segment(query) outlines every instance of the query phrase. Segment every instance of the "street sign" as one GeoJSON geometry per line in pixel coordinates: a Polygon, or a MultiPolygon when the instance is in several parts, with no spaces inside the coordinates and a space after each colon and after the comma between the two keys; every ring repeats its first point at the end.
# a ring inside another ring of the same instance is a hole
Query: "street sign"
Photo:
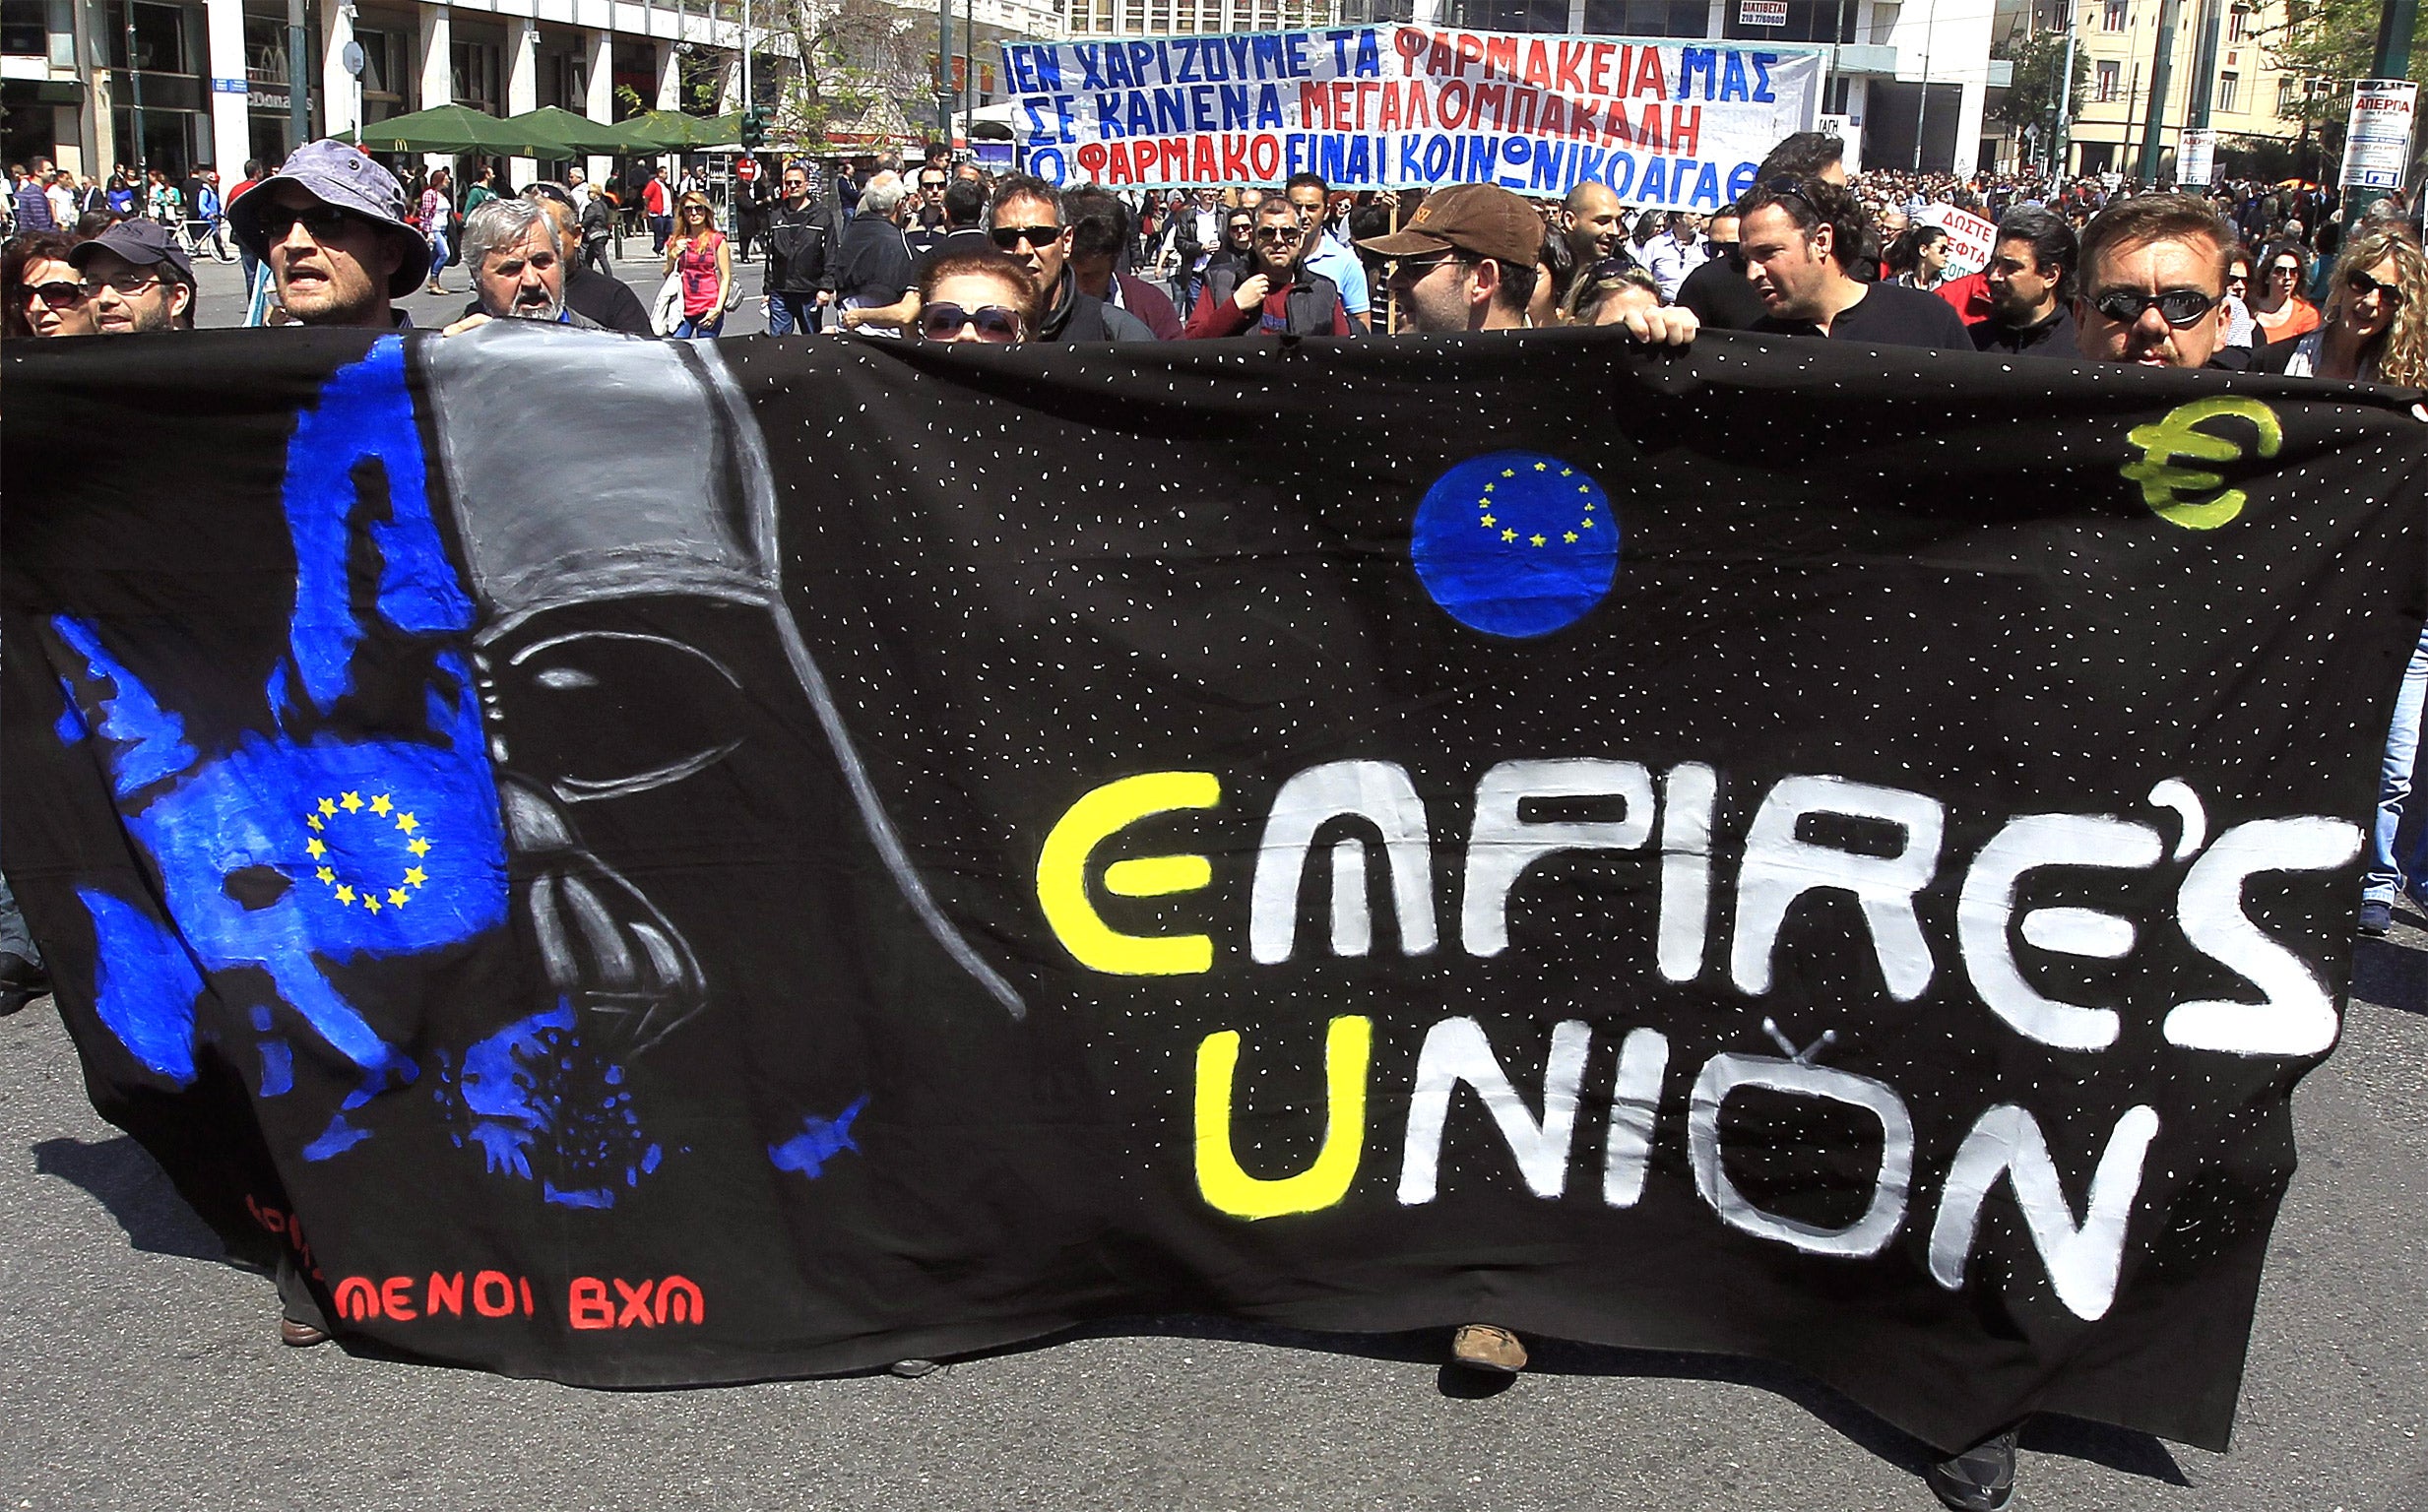
{"type": "Polygon", "coordinates": [[[342,66],[350,76],[360,79],[365,66],[365,52],[360,43],[354,40],[349,40],[341,53],[342,66]]]}
{"type": "Polygon", "coordinates": [[[1739,21],[1741,26],[1785,27],[1788,21],[1786,0],[1740,0],[1739,21]]]}
{"type": "Polygon", "coordinates": [[[2345,153],[2339,182],[2342,187],[2394,191],[2402,188],[2409,159],[2409,146],[2416,104],[2417,85],[2407,80],[2381,79],[2356,81],[2347,130],[2345,153]]]}

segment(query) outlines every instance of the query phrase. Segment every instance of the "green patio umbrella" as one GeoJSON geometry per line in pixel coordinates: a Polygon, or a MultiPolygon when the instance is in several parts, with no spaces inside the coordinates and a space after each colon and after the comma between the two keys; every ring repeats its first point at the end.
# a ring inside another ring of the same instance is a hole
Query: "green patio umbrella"
{"type": "Polygon", "coordinates": [[[740,136],[739,111],[707,119],[677,111],[656,110],[617,123],[616,129],[638,150],[671,151],[697,149],[737,144],[740,136]]]}
{"type": "Polygon", "coordinates": [[[506,118],[501,124],[519,131],[549,149],[521,155],[547,158],[565,158],[592,155],[609,156],[632,153],[633,145],[628,137],[612,126],[556,106],[545,106],[506,118]]]}
{"type": "MultiPolygon", "coordinates": [[[[357,135],[358,144],[381,152],[473,153],[531,156],[535,145],[531,132],[465,105],[446,104],[369,124],[357,135]]],[[[551,137],[539,145],[557,146],[551,137]]]]}

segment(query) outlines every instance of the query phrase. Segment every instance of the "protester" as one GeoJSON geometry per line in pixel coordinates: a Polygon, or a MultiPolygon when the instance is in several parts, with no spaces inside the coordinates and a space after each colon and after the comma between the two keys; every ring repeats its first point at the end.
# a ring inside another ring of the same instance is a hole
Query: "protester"
{"type": "Polygon", "coordinates": [[[2418,387],[2428,380],[2428,267],[2417,234],[2399,222],[2385,221],[2367,225],[2348,239],[2334,267],[2322,325],[2301,337],[2268,346],[2256,354],[2252,370],[2296,376],[2418,387]]]}
{"type": "Polygon", "coordinates": [[[62,228],[53,215],[46,191],[46,180],[52,168],[49,159],[36,158],[29,169],[12,167],[11,172],[16,180],[13,192],[16,230],[20,233],[62,228]]]}
{"type": "MultiPolygon", "coordinates": [[[[482,163],[476,170],[474,183],[465,193],[462,210],[466,217],[482,205],[500,197],[495,181],[495,168],[482,163]]],[[[461,251],[459,238],[458,256],[469,262],[468,256],[461,251]]]]}
{"type": "Polygon", "coordinates": [[[1330,281],[1338,289],[1349,322],[1358,334],[1371,330],[1371,294],[1364,264],[1355,251],[1332,235],[1328,225],[1329,187],[1321,175],[1309,172],[1293,176],[1286,184],[1283,197],[1298,211],[1308,241],[1300,259],[1308,270],[1330,281]]]}
{"type": "Polygon", "coordinates": [[[441,271],[450,261],[455,227],[455,211],[451,193],[452,172],[443,166],[433,170],[419,200],[419,223],[428,242],[428,282],[426,291],[435,294],[447,293],[440,281],[441,271]]]}
{"type": "Polygon", "coordinates": [[[1171,237],[1174,281],[1182,308],[1193,308],[1210,260],[1223,248],[1226,208],[1222,203],[1220,188],[1211,185],[1195,188],[1191,202],[1172,213],[1171,237]]]}
{"type": "Polygon", "coordinates": [[[78,269],[98,334],[110,336],[193,329],[197,285],[190,260],[159,223],[140,220],[120,222],[99,238],[76,245],[67,259],[78,269]]]}
{"type": "Polygon", "coordinates": [[[989,190],[980,179],[955,177],[945,190],[943,201],[945,234],[914,263],[914,282],[924,277],[928,266],[940,257],[962,253],[993,250],[993,243],[984,227],[989,190]]]}
{"type": "Polygon", "coordinates": [[[1660,309],[1663,303],[1657,283],[1649,272],[1613,258],[1600,261],[1575,280],[1557,312],[1560,325],[1603,326],[1626,323],[1630,314],[1643,315],[1660,309]]]}
{"type": "Polygon", "coordinates": [[[1990,319],[1969,328],[1975,349],[2073,360],[2077,354],[2076,323],[2070,309],[2077,248],[2076,235],[2063,220],[2044,209],[2026,207],[2013,211],[2000,222],[1991,258],[1983,271],[1994,309],[1990,319]]]}
{"type": "Polygon", "coordinates": [[[735,159],[732,207],[735,263],[750,263],[752,243],[764,239],[775,195],[769,176],[761,171],[756,158],[745,154],[735,159]]]}
{"type": "Polygon", "coordinates": [[[12,236],[0,248],[0,298],[5,300],[5,321],[0,323],[0,340],[90,336],[97,333],[94,309],[82,285],[82,275],[69,259],[76,239],[55,230],[36,230],[12,236]]]}
{"type": "Polygon", "coordinates": [[[1565,198],[1552,218],[1552,226],[1538,260],[1552,274],[1550,294],[1555,304],[1564,304],[1579,276],[1618,255],[1625,238],[1625,208],[1616,194],[1600,181],[1583,179],[1565,198]]]}
{"type": "Polygon", "coordinates": [[[1541,220],[1519,196],[1495,185],[1464,183],[1430,192],[1399,232],[1360,242],[1360,248],[1395,260],[1389,284],[1407,329],[1421,333],[1520,328],[1527,323],[1526,308],[1537,279],[1543,229],[1541,220]]]}
{"type": "Polygon", "coordinates": [[[2287,341],[2317,329],[2321,318],[2319,310],[2302,292],[2308,266],[2299,242],[2286,240],[2273,243],[2262,256],[2259,271],[2264,281],[2261,291],[2248,302],[2258,329],[2255,346],[2287,341]]]}
{"type": "Polygon", "coordinates": [[[1736,330],[1749,329],[1765,316],[1765,306],[1747,279],[1740,238],[1740,220],[1732,206],[1713,215],[1705,226],[1706,260],[1686,276],[1675,296],[1675,303],[1693,313],[1703,327],[1736,330]]]}
{"type": "Polygon", "coordinates": [[[497,319],[512,318],[563,324],[586,330],[605,329],[598,323],[566,307],[564,281],[569,262],[563,255],[564,236],[547,206],[531,198],[492,198],[466,216],[462,231],[462,254],[476,289],[479,316],[497,319]]]}
{"type": "Polygon", "coordinates": [[[2255,260],[2248,247],[2239,245],[2234,250],[2229,263],[2224,303],[2227,311],[2224,348],[2239,348],[2248,354],[2258,344],[2258,326],[2250,311],[2251,271],[2255,260]]]}
{"type": "Polygon", "coordinates": [[[677,202],[677,228],[664,250],[664,270],[669,276],[679,275],[681,318],[670,335],[680,339],[717,337],[735,293],[730,248],[726,235],[716,226],[714,208],[703,193],[684,193],[677,202]]]}
{"type": "MultiPolygon", "coordinates": [[[[520,198],[538,205],[547,215],[557,239],[564,308],[603,329],[644,337],[655,335],[648,308],[631,287],[615,277],[594,273],[584,264],[584,227],[574,207],[574,188],[551,181],[540,181],[526,187],[520,198]]],[[[478,298],[467,314],[480,309],[478,298]]]]}
{"type": "Polygon", "coordinates": [[[665,178],[663,166],[652,170],[641,192],[641,205],[652,234],[653,255],[662,257],[673,230],[672,196],[665,178]]]}
{"type": "Polygon", "coordinates": [[[1883,264],[1883,275],[1885,280],[1900,286],[1930,291],[1946,282],[1946,270],[1952,252],[1950,238],[1944,227],[1935,224],[1912,225],[1890,243],[1883,264]]]}
{"type": "Polygon", "coordinates": [[[946,251],[927,260],[915,291],[921,303],[917,329],[926,342],[1009,344],[1027,341],[1040,322],[1040,300],[1035,284],[1020,263],[990,248],[946,251]]]}
{"type": "MultiPolygon", "coordinates": [[[[1216,249],[1210,254],[1196,285],[1201,290],[1205,280],[1217,268],[1229,268],[1236,278],[1245,277],[1252,261],[1253,210],[1225,208],[1216,249]]],[[[1194,309],[1193,292],[1187,306],[1194,309]]]]}
{"type": "Polygon", "coordinates": [[[766,267],[763,278],[764,305],[768,334],[779,336],[820,330],[823,310],[832,297],[827,265],[835,239],[831,214],[822,200],[812,194],[806,167],[797,162],[784,169],[781,197],[771,210],[766,236],[766,267]]]}
{"type": "Polygon", "coordinates": [[[1068,264],[1072,235],[1063,219],[1061,191],[1039,177],[1010,174],[996,184],[990,205],[990,235],[995,246],[1025,268],[1041,301],[1041,315],[1032,339],[1045,342],[1152,341],[1155,335],[1138,317],[1082,292],[1068,264]]]}
{"type": "Polygon", "coordinates": [[[830,278],[834,301],[840,308],[839,322],[843,329],[898,335],[916,314],[916,303],[911,299],[914,272],[908,242],[898,222],[908,201],[908,189],[897,172],[878,170],[862,189],[859,211],[842,229],[832,261],[830,278]]]}
{"type": "Polygon", "coordinates": [[[419,286],[432,256],[431,246],[407,220],[405,191],[388,171],[358,150],[333,141],[318,141],[295,150],[277,174],[259,182],[229,206],[229,222],[238,242],[270,267],[279,302],[290,320],[309,326],[361,327],[384,331],[410,325],[408,317],[391,304],[419,286]]]}
{"type": "Polygon", "coordinates": [[[1211,274],[1187,322],[1185,334],[1190,339],[1230,338],[1255,329],[1272,336],[1350,336],[1352,327],[1333,280],[1309,268],[1306,255],[1310,237],[1298,209],[1285,199],[1273,199],[1260,206],[1253,221],[1251,264],[1246,277],[1235,280],[1227,270],[1211,274]]]}
{"type": "Polygon", "coordinates": [[[2077,290],[2074,304],[2078,354],[2091,360],[2170,367],[2207,366],[2223,336],[2224,278],[2234,244],[2232,234],[2205,200],[2190,195],[2160,194],[2115,200],[2089,222],[2080,239],[2077,290]]]}
{"type": "Polygon", "coordinates": [[[1687,212],[1674,212],[1666,216],[1663,231],[1645,246],[1642,263],[1653,279],[1662,302],[1674,302],[1686,278],[1710,257],[1708,251],[1699,243],[1703,218],[1687,212]]]}
{"type": "Polygon", "coordinates": [[[1760,181],[1737,203],[1749,280],[1765,306],[1765,316],[1751,329],[1758,333],[1807,336],[1868,344],[1969,350],[1972,345],[1962,321],[1947,303],[1917,289],[1856,280],[1849,263],[1864,259],[1869,234],[1860,203],[1847,187],[1818,176],[1780,177],[1760,181]]]}
{"type": "Polygon", "coordinates": [[[942,201],[950,176],[948,170],[940,164],[928,164],[920,170],[916,188],[916,197],[911,206],[905,226],[905,243],[915,263],[925,254],[940,244],[947,232],[942,201]]]}
{"type": "Polygon", "coordinates": [[[1132,236],[1129,210],[1111,192],[1094,187],[1066,191],[1062,208],[1071,227],[1069,265],[1079,292],[1138,318],[1156,340],[1179,340],[1182,333],[1182,321],[1167,296],[1143,280],[1117,267],[1132,236]]]}

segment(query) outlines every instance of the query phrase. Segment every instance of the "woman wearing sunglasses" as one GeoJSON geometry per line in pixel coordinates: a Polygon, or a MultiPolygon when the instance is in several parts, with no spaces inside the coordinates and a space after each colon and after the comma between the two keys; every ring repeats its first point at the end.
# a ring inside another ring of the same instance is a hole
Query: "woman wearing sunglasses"
{"type": "Polygon", "coordinates": [[[2335,265],[2322,324],[2305,335],[2265,347],[2254,359],[2254,370],[2347,381],[2374,381],[2414,388],[2428,382],[2428,258],[2415,234],[2403,223],[2386,222],[2367,226],[2349,239],[2335,265]]]}
{"type": "Polygon", "coordinates": [[[730,246],[724,233],[716,227],[713,206],[697,191],[682,193],[677,202],[674,229],[665,248],[665,274],[680,278],[681,320],[668,334],[675,339],[718,337],[734,288],[730,246]]]}
{"type": "Polygon", "coordinates": [[[931,260],[921,275],[917,290],[921,305],[916,330],[927,342],[1006,345],[1027,342],[1039,327],[1040,298],[1024,265],[992,249],[951,253],[931,260]]]}
{"type": "Polygon", "coordinates": [[[0,336],[8,340],[97,335],[96,315],[82,286],[82,274],[67,261],[75,239],[58,231],[32,231],[10,238],[0,249],[0,297],[5,297],[5,309],[0,311],[0,336]]]}
{"type": "Polygon", "coordinates": [[[2262,283],[2248,300],[2258,328],[2258,341],[2264,344],[2281,343],[2304,335],[2320,326],[2320,311],[2302,292],[2309,265],[2300,244],[2286,239],[2269,246],[2255,271],[2262,283]]]}

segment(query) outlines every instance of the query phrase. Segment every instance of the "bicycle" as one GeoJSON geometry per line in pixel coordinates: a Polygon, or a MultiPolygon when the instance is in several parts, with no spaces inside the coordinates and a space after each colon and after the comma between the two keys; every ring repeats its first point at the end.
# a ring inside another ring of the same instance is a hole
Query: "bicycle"
{"type": "Polygon", "coordinates": [[[237,261],[237,253],[226,234],[224,221],[187,219],[171,222],[168,226],[173,243],[191,258],[207,257],[222,264],[231,264],[237,261]]]}

